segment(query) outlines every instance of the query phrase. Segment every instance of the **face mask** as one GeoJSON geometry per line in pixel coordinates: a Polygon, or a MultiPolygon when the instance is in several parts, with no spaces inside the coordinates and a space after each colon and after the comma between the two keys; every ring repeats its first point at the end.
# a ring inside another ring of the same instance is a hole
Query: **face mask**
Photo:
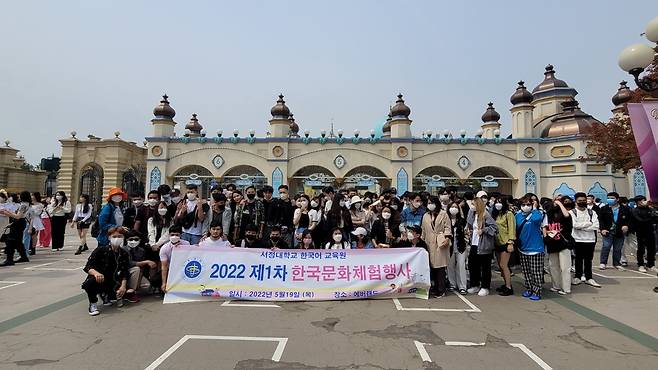
{"type": "Polygon", "coordinates": [[[273,236],[269,239],[271,239],[271,241],[275,242],[279,241],[280,237],[281,236],[273,236]]]}
{"type": "Polygon", "coordinates": [[[110,242],[111,246],[118,247],[122,246],[123,244],[123,237],[112,237],[110,240],[110,242]]]}
{"type": "Polygon", "coordinates": [[[188,193],[187,195],[187,199],[190,201],[194,201],[196,198],[196,194],[194,193],[188,193]]]}
{"type": "Polygon", "coordinates": [[[442,204],[443,202],[444,204],[448,202],[450,198],[449,197],[448,195],[441,195],[439,198],[442,204]]]}
{"type": "Polygon", "coordinates": [[[414,238],[414,233],[412,232],[407,232],[407,239],[409,240],[413,240],[414,238]]]}
{"type": "Polygon", "coordinates": [[[451,207],[449,211],[450,211],[450,214],[454,216],[458,214],[459,213],[459,209],[455,207],[451,207]]]}
{"type": "Polygon", "coordinates": [[[127,244],[131,249],[136,248],[140,243],[140,241],[128,241],[127,244]]]}
{"type": "Polygon", "coordinates": [[[311,203],[310,203],[312,208],[314,208],[318,207],[318,203],[315,201],[311,201],[311,203]]]}
{"type": "Polygon", "coordinates": [[[340,207],[345,207],[346,203],[344,201],[340,201],[339,203],[340,207]]]}
{"type": "Polygon", "coordinates": [[[158,204],[158,200],[156,199],[150,199],[148,200],[149,206],[153,207],[157,205],[158,204]]]}
{"type": "Polygon", "coordinates": [[[488,202],[489,206],[493,206],[495,202],[493,199],[490,199],[488,202]]]}
{"type": "Polygon", "coordinates": [[[613,198],[608,198],[606,201],[608,205],[614,205],[616,204],[616,200],[613,198]]]}
{"type": "Polygon", "coordinates": [[[532,206],[526,205],[525,205],[521,207],[521,209],[523,213],[530,213],[532,209],[532,206]]]}
{"type": "Polygon", "coordinates": [[[143,201],[139,200],[135,200],[134,202],[133,200],[133,205],[136,205],[134,206],[139,207],[143,205],[143,201]]]}
{"type": "Polygon", "coordinates": [[[172,197],[171,200],[173,203],[179,203],[181,201],[181,197],[177,196],[178,197],[172,197]]]}
{"type": "Polygon", "coordinates": [[[300,207],[303,208],[307,208],[308,206],[308,202],[305,200],[301,201],[300,202],[300,207]]]}
{"type": "Polygon", "coordinates": [[[434,211],[436,209],[436,205],[432,203],[429,203],[427,207],[429,211],[434,211]]]}
{"type": "Polygon", "coordinates": [[[398,205],[391,205],[390,207],[394,210],[398,210],[398,205]]]}
{"type": "Polygon", "coordinates": [[[280,195],[280,199],[285,201],[288,200],[289,196],[287,193],[281,193],[280,195]]]}
{"type": "Polygon", "coordinates": [[[255,199],[256,194],[250,193],[248,193],[247,196],[248,199],[251,200],[255,199]]]}
{"type": "Polygon", "coordinates": [[[170,241],[172,244],[176,244],[180,242],[180,236],[170,236],[170,241]]]}
{"type": "Polygon", "coordinates": [[[475,209],[474,201],[472,200],[467,200],[466,202],[470,209],[475,209]]]}
{"type": "Polygon", "coordinates": [[[500,211],[500,209],[501,211],[503,207],[502,203],[495,203],[495,206],[496,210],[500,211]]]}
{"type": "Polygon", "coordinates": [[[246,234],[245,236],[247,240],[251,241],[255,240],[256,236],[257,235],[251,234],[246,234]]]}
{"type": "Polygon", "coordinates": [[[163,198],[164,201],[167,202],[171,201],[171,196],[169,195],[164,195],[163,198]]]}
{"type": "Polygon", "coordinates": [[[337,234],[333,235],[333,240],[337,243],[341,241],[342,239],[342,235],[340,234],[337,234]]]}
{"type": "Polygon", "coordinates": [[[64,198],[60,195],[58,195],[55,197],[57,201],[60,201],[64,198]]]}
{"type": "Polygon", "coordinates": [[[577,205],[580,208],[584,208],[588,206],[586,202],[578,202],[577,205]]]}
{"type": "Polygon", "coordinates": [[[165,208],[159,208],[158,210],[158,214],[161,216],[165,216],[167,214],[168,210],[165,208]]]}
{"type": "Polygon", "coordinates": [[[112,202],[117,203],[121,202],[123,198],[123,197],[119,195],[116,195],[111,198],[111,200],[112,202]]]}
{"type": "Polygon", "coordinates": [[[382,217],[385,221],[386,220],[390,219],[391,215],[391,213],[382,213],[382,217]]]}
{"type": "Polygon", "coordinates": [[[421,207],[422,203],[420,202],[413,202],[413,207],[417,209],[421,207]]]}
{"type": "Polygon", "coordinates": [[[357,203],[354,205],[356,210],[361,210],[362,206],[361,203],[357,203]]]}
{"type": "Polygon", "coordinates": [[[587,204],[587,208],[589,209],[593,209],[593,206],[595,205],[591,204],[587,204]]]}

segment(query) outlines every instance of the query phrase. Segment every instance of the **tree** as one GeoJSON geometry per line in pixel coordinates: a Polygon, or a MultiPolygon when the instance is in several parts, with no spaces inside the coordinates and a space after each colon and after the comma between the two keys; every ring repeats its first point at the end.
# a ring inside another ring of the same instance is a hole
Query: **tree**
{"type": "MultiPolygon", "coordinates": [[[[641,167],[641,163],[626,106],[624,104],[624,115],[616,115],[610,119],[608,123],[593,125],[586,135],[585,140],[596,149],[595,154],[591,155],[589,159],[612,166],[613,171],[621,171],[626,174],[629,170],[641,167]]],[[[658,90],[650,93],[644,91],[638,88],[635,88],[630,103],[638,103],[647,98],[654,99],[658,98],[658,90]]],[[[658,54],[656,54],[653,62],[646,70],[643,78],[651,80],[658,81],[658,54]]],[[[658,53],[658,45],[653,49],[658,53]]]]}

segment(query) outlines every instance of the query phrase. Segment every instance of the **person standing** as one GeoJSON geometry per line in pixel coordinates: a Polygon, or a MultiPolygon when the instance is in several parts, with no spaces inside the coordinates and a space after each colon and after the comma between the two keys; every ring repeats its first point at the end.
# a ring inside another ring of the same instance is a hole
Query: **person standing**
{"type": "Polygon", "coordinates": [[[470,241],[471,245],[468,264],[469,264],[470,282],[471,287],[466,291],[470,294],[476,293],[480,296],[488,296],[491,282],[491,263],[493,258],[494,244],[494,238],[498,228],[496,222],[486,210],[486,204],[484,199],[480,197],[475,197],[474,202],[475,208],[470,210],[467,219],[467,225],[471,233],[470,241]]]}
{"type": "MultiPolygon", "coordinates": [[[[336,193],[331,204],[331,208],[327,215],[328,228],[332,230],[336,228],[340,229],[343,235],[342,241],[348,242],[352,229],[352,220],[350,212],[346,205],[346,200],[341,193],[336,193]]],[[[333,231],[329,234],[333,236],[333,231]]],[[[330,240],[328,244],[332,244],[330,240]]]]}
{"type": "Polygon", "coordinates": [[[265,223],[265,217],[263,204],[261,200],[256,198],[256,190],[254,186],[249,186],[245,191],[246,199],[242,199],[236,208],[234,216],[235,224],[235,233],[234,238],[235,240],[244,238],[247,225],[253,224],[259,227],[258,238],[262,240],[265,223]]]}
{"type": "Polygon", "coordinates": [[[629,224],[631,216],[630,208],[619,203],[619,195],[615,192],[610,192],[606,201],[608,203],[600,209],[600,227],[603,238],[603,243],[600,256],[600,269],[604,270],[608,262],[608,258],[612,249],[613,267],[623,271],[621,260],[625,234],[629,232],[629,224]]]}
{"type": "Polygon", "coordinates": [[[521,296],[537,302],[541,298],[542,288],[544,281],[544,247],[542,231],[542,225],[544,218],[544,214],[542,210],[538,209],[536,202],[529,194],[520,199],[521,209],[516,215],[517,235],[519,246],[521,265],[524,276],[526,289],[521,296]]]}
{"type": "Polygon", "coordinates": [[[121,202],[127,199],[126,193],[120,188],[114,188],[110,189],[107,199],[107,203],[102,207],[98,217],[99,233],[97,237],[98,247],[105,247],[109,246],[110,241],[108,237],[108,231],[113,228],[122,227],[124,219],[123,213],[120,207],[121,202]]]}
{"type": "Polygon", "coordinates": [[[78,236],[80,241],[80,245],[74,255],[80,255],[84,251],[89,250],[87,243],[87,232],[91,224],[91,219],[93,212],[93,207],[89,203],[89,196],[86,194],[80,194],[79,202],[76,206],[71,227],[72,228],[77,226],[78,236]]]}
{"type": "Polygon", "coordinates": [[[431,274],[434,285],[433,295],[438,298],[445,296],[446,290],[446,280],[447,276],[446,269],[449,263],[452,232],[451,220],[446,212],[442,207],[438,197],[432,196],[429,201],[427,207],[427,211],[423,216],[421,224],[422,233],[422,237],[427,245],[427,250],[429,254],[431,274]]]}
{"type": "Polygon", "coordinates": [[[572,223],[571,214],[568,209],[572,201],[569,197],[565,196],[559,199],[555,199],[553,203],[547,210],[547,225],[543,227],[544,242],[549,258],[550,271],[552,286],[550,290],[559,294],[564,295],[571,293],[571,274],[570,270],[571,264],[572,232],[572,223]]]}
{"type": "Polygon", "coordinates": [[[299,207],[295,209],[293,219],[293,223],[295,228],[293,242],[293,248],[297,248],[302,240],[302,236],[304,231],[309,228],[311,222],[310,217],[310,212],[309,208],[310,198],[305,194],[301,194],[298,200],[299,207]]]}
{"type": "Polygon", "coordinates": [[[191,184],[187,186],[186,199],[180,203],[176,212],[175,222],[181,224],[182,228],[182,233],[181,238],[193,245],[198,245],[202,237],[203,231],[203,224],[210,207],[205,200],[198,196],[198,189],[196,185],[191,184]]]}
{"type": "Polygon", "coordinates": [[[423,216],[427,209],[424,206],[424,200],[420,194],[414,193],[409,193],[407,196],[409,200],[408,202],[408,206],[405,207],[401,213],[401,217],[400,230],[404,234],[406,228],[414,225],[419,226],[421,225],[423,216]]]}
{"type": "Polygon", "coordinates": [[[52,249],[58,251],[62,249],[64,245],[65,230],[68,216],[72,209],[71,205],[64,192],[59,190],[56,194],[54,199],[49,206],[48,209],[51,219],[52,239],[52,249]]]}
{"type": "Polygon", "coordinates": [[[511,283],[511,272],[509,266],[510,257],[514,250],[514,245],[516,238],[516,222],[514,214],[509,209],[509,204],[506,197],[499,197],[494,203],[492,212],[492,216],[496,221],[498,228],[495,237],[495,247],[496,257],[504,282],[497,290],[501,296],[509,296],[514,294],[511,283]]]}
{"type": "Polygon", "coordinates": [[[9,266],[14,265],[13,255],[17,250],[21,258],[17,262],[21,263],[29,261],[25,247],[23,243],[24,235],[28,223],[26,218],[30,207],[31,196],[29,192],[23,191],[20,195],[20,203],[15,212],[9,210],[4,208],[0,209],[0,215],[8,217],[9,223],[8,227],[9,231],[6,235],[6,244],[5,251],[7,258],[1,266],[9,266]]]}
{"type": "Polygon", "coordinates": [[[448,208],[452,231],[452,251],[447,270],[448,277],[452,290],[458,290],[461,295],[467,294],[466,255],[466,244],[465,233],[466,221],[462,216],[460,210],[460,206],[458,202],[452,202],[448,208]]]}
{"type": "Polygon", "coordinates": [[[36,255],[36,246],[38,238],[38,234],[44,229],[44,226],[41,217],[44,208],[42,201],[41,194],[38,192],[33,192],[31,199],[31,203],[27,218],[28,222],[28,226],[26,230],[27,234],[24,243],[29,255],[36,255]]]}
{"type": "Polygon", "coordinates": [[[658,224],[658,212],[653,208],[649,206],[646,197],[639,195],[636,199],[637,207],[632,210],[632,224],[637,237],[637,253],[638,271],[643,272],[651,271],[656,272],[655,264],[656,240],[654,233],[656,224],[658,224]],[[644,261],[645,250],[646,252],[646,268],[644,261]]]}
{"type": "Polygon", "coordinates": [[[599,221],[597,213],[588,202],[589,197],[582,192],[575,193],[576,208],[570,211],[572,220],[572,236],[574,240],[575,260],[575,275],[572,281],[572,285],[579,285],[581,282],[581,278],[584,274],[586,284],[598,288],[602,287],[593,279],[592,268],[592,262],[597,239],[597,233],[599,230],[599,221]]]}
{"type": "Polygon", "coordinates": [[[50,248],[51,244],[51,225],[50,216],[48,212],[48,207],[49,199],[42,199],[42,211],[40,217],[44,228],[39,233],[39,246],[45,248],[50,248]]]}
{"type": "Polygon", "coordinates": [[[375,242],[375,246],[378,248],[385,248],[396,247],[397,244],[401,236],[399,225],[399,214],[389,206],[383,207],[378,219],[373,224],[372,231],[372,235],[375,242]]]}

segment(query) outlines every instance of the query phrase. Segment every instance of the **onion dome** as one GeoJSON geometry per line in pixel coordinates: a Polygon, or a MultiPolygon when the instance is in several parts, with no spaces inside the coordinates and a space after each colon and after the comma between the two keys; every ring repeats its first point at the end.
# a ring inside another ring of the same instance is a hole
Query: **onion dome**
{"type": "Polygon", "coordinates": [[[561,103],[563,111],[555,117],[551,119],[551,124],[544,129],[541,135],[542,138],[546,138],[573,135],[580,135],[585,133],[590,129],[592,125],[600,122],[580,109],[578,103],[575,99],[572,99],[561,103]]]}
{"type": "Polygon", "coordinates": [[[202,125],[199,122],[197,118],[197,114],[192,114],[192,116],[189,121],[185,127],[185,129],[190,131],[193,134],[200,134],[203,129],[202,125]]]}
{"type": "Polygon", "coordinates": [[[488,102],[488,107],[485,112],[482,116],[481,118],[484,123],[491,122],[498,122],[500,118],[500,117],[499,113],[497,113],[494,107],[492,102],[488,102]]]}
{"type": "Polygon", "coordinates": [[[283,99],[284,97],[281,93],[276,103],[271,109],[271,114],[273,118],[288,119],[290,112],[289,108],[285,105],[285,101],[283,99]]]}
{"type": "Polygon", "coordinates": [[[545,71],[544,73],[545,77],[543,81],[537,86],[533,89],[532,94],[548,90],[555,88],[567,88],[568,86],[566,82],[562,80],[555,78],[555,74],[554,67],[550,64],[545,67],[545,71]]]}
{"type": "Polygon", "coordinates": [[[392,116],[390,112],[383,126],[382,132],[385,133],[390,133],[391,131],[391,126],[392,116]]]}
{"type": "Polygon", "coordinates": [[[527,103],[531,103],[533,100],[533,95],[527,89],[524,85],[524,81],[519,81],[515,92],[510,98],[510,102],[514,105],[527,103]]]}
{"type": "Polygon", "coordinates": [[[622,105],[628,102],[629,102],[632,97],[633,93],[632,92],[628,86],[626,81],[621,81],[617,92],[612,98],[612,103],[616,106],[622,105]]]}
{"type": "Polygon", "coordinates": [[[295,122],[294,115],[291,113],[288,118],[290,121],[290,136],[295,137],[299,137],[299,125],[295,122]]]}
{"type": "Polygon", "coordinates": [[[166,94],[162,96],[162,99],[158,105],[153,109],[153,113],[157,119],[158,118],[172,119],[175,115],[175,111],[170,105],[168,100],[168,96],[166,94]]]}
{"type": "Polygon", "coordinates": [[[398,94],[397,96],[398,98],[395,105],[390,109],[390,116],[393,117],[399,117],[408,118],[411,112],[410,108],[406,105],[403,99],[403,95],[402,94],[398,94]]]}

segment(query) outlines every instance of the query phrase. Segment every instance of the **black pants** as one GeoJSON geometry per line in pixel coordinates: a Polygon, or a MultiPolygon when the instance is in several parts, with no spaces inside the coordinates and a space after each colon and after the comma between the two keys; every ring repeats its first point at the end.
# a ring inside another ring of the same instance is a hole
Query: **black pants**
{"type": "Polygon", "coordinates": [[[434,284],[434,292],[439,295],[445,294],[446,290],[446,267],[439,268],[431,268],[431,272],[432,280],[434,284]]]}
{"type": "Polygon", "coordinates": [[[64,244],[65,231],[67,220],[67,216],[51,216],[52,244],[52,249],[59,249],[63,248],[64,244]]]}
{"type": "Polygon", "coordinates": [[[113,280],[108,279],[103,281],[103,283],[98,283],[93,277],[89,276],[83,283],[81,287],[85,290],[88,296],[89,303],[96,303],[98,300],[98,294],[107,294],[109,299],[116,299],[116,291],[117,283],[113,280]]]}
{"type": "Polygon", "coordinates": [[[637,234],[637,256],[638,266],[644,266],[644,255],[646,249],[647,256],[647,260],[646,267],[650,268],[655,266],[656,241],[653,233],[646,234],[637,234]]]}
{"type": "Polygon", "coordinates": [[[592,279],[592,262],[596,243],[575,242],[575,278],[580,279],[584,273],[586,280],[592,279]]]}
{"type": "Polygon", "coordinates": [[[478,254],[478,246],[471,246],[468,262],[470,281],[470,287],[480,287],[486,289],[490,289],[491,281],[491,263],[493,258],[493,254],[478,254]]]}
{"type": "Polygon", "coordinates": [[[21,259],[27,260],[28,258],[25,248],[23,244],[22,240],[17,240],[11,239],[6,242],[5,254],[6,252],[7,257],[6,261],[12,265],[15,252],[18,251],[19,255],[20,255],[21,259]]]}

